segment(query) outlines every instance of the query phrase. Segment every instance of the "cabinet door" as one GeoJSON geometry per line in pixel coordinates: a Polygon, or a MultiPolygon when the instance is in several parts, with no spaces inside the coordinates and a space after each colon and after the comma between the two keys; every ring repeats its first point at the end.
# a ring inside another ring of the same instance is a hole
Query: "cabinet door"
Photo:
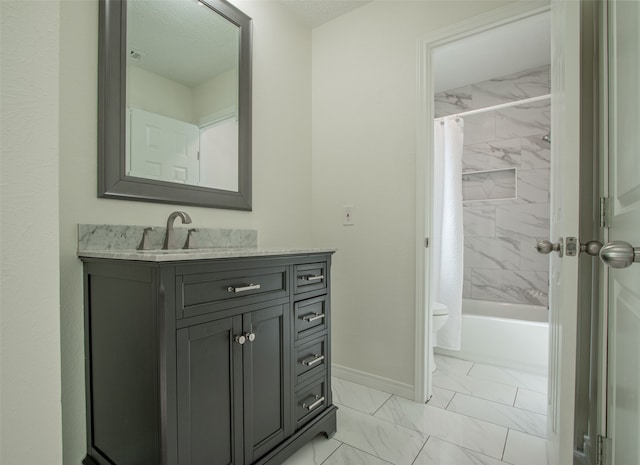
{"type": "Polygon", "coordinates": [[[244,331],[248,334],[255,335],[255,339],[244,345],[244,392],[245,410],[244,414],[245,434],[245,464],[252,463],[281,442],[291,433],[291,381],[290,358],[290,319],[288,315],[288,305],[278,305],[248,313],[243,316],[244,331]]]}
{"type": "Polygon", "coordinates": [[[242,316],[236,316],[189,327],[178,330],[177,337],[178,444],[180,465],[243,465],[242,389],[242,346],[233,339],[242,332],[242,316]]]}

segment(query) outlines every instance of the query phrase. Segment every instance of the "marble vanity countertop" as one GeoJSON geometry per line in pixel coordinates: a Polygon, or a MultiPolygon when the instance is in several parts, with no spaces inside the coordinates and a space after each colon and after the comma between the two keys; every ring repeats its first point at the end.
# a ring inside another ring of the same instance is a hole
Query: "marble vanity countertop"
{"type": "Polygon", "coordinates": [[[188,261],[199,260],[233,258],[268,256],[299,255],[306,254],[334,253],[337,250],[326,248],[293,248],[289,249],[281,248],[207,248],[186,250],[182,249],[174,250],[145,250],[126,249],[118,250],[114,249],[100,250],[78,250],[77,255],[82,258],[99,258],[140,261],[155,262],[188,261]]]}
{"type": "MultiPolygon", "coordinates": [[[[163,239],[166,233],[166,228],[156,226],[148,229],[142,226],[78,224],[78,242],[77,255],[81,258],[100,258],[152,262],[167,262],[266,256],[277,256],[301,254],[334,253],[336,249],[322,248],[258,248],[257,243],[257,231],[240,229],[220,229],[200,228],[192,231],[192,238],[197,246],[191,249],[162,250],[163,239]],[[145,229],[147,229],[149,250],[139,250],[145,229]]],[[[187,237],[188,228],[175,228],[176,242],[183,245],[187,237]]]]}

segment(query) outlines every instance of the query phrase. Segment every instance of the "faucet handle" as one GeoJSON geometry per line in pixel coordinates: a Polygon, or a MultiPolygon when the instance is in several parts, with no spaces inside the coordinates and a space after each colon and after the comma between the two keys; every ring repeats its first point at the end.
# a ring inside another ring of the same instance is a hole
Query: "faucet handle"
{"type": "Polygon", "coordinates": [[[183,247],[183,249],[196,249],[197,247],[196,241],[195,241],[193,233],[198,232],[198,228],[194,228],[188,230],[187,238],[183,247]]]}
{"type": "Polygon", "coordinates": [[[154,227],[146,227],[143,231],[142,238],[137,250],[149,250],[152,248],[151,243],[149,236],[150,231],[153,231],[154,227]]]}

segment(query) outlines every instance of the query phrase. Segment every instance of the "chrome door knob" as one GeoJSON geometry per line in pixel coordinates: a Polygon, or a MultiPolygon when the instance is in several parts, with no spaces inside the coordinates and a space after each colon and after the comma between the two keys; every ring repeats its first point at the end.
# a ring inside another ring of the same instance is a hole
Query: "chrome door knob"
{"type": "Polygon", "coordinates": [[[601,242],[597,241],[590,241],[588,242],[580,245],[580,252],[584,252],[590,255],[594,256],[598,256],[603,246],[601,242]]]}
{"type": "Polygon", "coordinates": [[[612,241],[602,247],[599,253],[600,258],[604,264],[613,268],[625,268],[630,266],[635,262],[640,262],[640,247],[633,247],[628,243],[621,241],[612,241]]]}
{"type": "Polygon", "coordinates": [[[246,340],[246,336],[244,335],[238,335],[240,336],[235,336],[234,341],[239,344],[241,345],[245,344],[246,340]]]}
{"type": "Polygon", "coordinates": [[[246,338],[249,342],[253,342],[254,341],[256,337],[255,333],[246,333],[246,338]]]}
{"type": "Polygon", "coordinates": [[[547,240],[542,240],[538,241],[535,248],[541,254],[548,254],[554,251],[558,253],[561,258],[562,256],[563,241],[561,237],[557,243],[553,243],[547,240]]]}

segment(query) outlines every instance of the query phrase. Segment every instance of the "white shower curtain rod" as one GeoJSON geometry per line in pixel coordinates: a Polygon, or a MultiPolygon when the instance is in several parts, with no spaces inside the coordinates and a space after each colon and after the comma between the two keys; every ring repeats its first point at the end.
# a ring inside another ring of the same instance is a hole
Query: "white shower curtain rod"
{"type": "Polygon", "coordinates": [[[532,103],[550,98],[552,94],[543,95],[506,103],[494,105],[489,107],[486,107],[481,109],[471,110],[455,114],[443,116],[444,117],[435,118],[434,121],[441,121],[447,118],[470,116],[471,115],[482,113],[525,104],[532,103]]]}

